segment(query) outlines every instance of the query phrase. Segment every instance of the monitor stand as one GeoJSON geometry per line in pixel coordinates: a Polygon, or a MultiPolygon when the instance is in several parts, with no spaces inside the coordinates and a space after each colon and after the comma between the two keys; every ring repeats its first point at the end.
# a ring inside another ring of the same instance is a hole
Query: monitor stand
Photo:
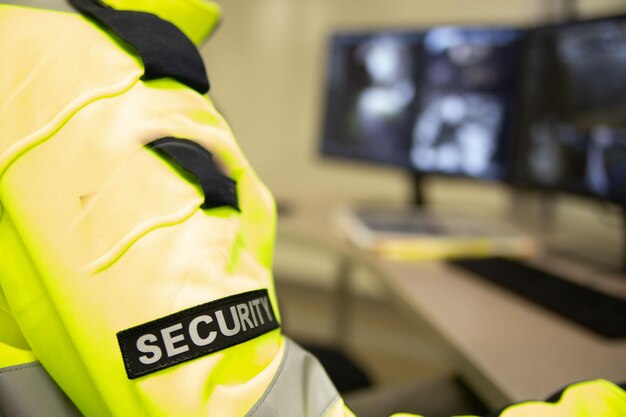
{"type": "Polygon", "coordinates": [[[622,260],[621,265],[622,273],[626,274],[626,205],[625,205],[621,207],[622,215],[622,260]]]}
{"type": "Polygon", "coordinates": [[[424,174],[414,171],[410,171],[409,173],[411,185],[411,199],[410,203],[415,207],[420,208],[425,208],[427,204],[425,194],[424,188],[425,178],[424,174]]]}
{"type": "Polygon", "coordinates": [[[532,191],[515,187],[511,187],[509,195],[509,202],[508,217],[512,223],[518,226],[533,231],[530,233],[542,241],[546,241],[554,230],[556,222],[557,197],[552,193],[545,191],[532,191]]]}
{"type": "Polygon", "coordinates": [[[537,226],[541,232],[543,240],[547,240],[554,231],[557,220],[557,196],[550,192],[540,191],[539,193],[538,222],[537,226]]]}

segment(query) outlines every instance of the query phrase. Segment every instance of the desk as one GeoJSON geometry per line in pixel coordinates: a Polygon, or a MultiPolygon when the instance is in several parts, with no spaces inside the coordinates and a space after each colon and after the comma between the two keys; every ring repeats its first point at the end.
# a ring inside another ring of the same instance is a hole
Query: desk
{"type": "MultiPolygon", "coordinates": [[[[347,291],[351,264],[358,264],[371,270],[388,291],[389,299],[409,315],[429,324],[453,354],[456,371],[490,407],[496,408],[510,403],[531,399],[542,399],[569,383],[600,377],[616,381],[626,381],[626,340],[606,340],[570,322],[510,293],[439,262],[394,262],[381,259],[352,247],[331,233],[330,211],[321,207],[300,207],[292,216],[279,222],[279,236],[324,248],[335,253],[344,266],[338,282],[340,292],[347,291]]],[[[340,332],[346,333],[346,323],[340,320],[340,332]]],[[[344,303],[340,313],[345,314],[348,307],[344,303]]]]}

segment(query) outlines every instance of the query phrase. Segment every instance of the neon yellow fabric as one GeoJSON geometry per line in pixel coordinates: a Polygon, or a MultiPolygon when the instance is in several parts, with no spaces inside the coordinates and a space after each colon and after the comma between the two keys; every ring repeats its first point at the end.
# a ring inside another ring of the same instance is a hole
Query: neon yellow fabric
{"type": "MultiPolygon", "coordinates": [[[[4,208],[0,225],[0,285],[7,304],[3,329],[15,319],[32,352],[86,416],[242,416],[260,398],[275,374],[282,357],[283,339],[278,329],[249,342],[134,380],[127,379],[115,334],[121,330],[221,297],[259,288],[268,288],[273,305],[277,306],[270,272],[275,224],[274,204],[271,196],[252,171],[235,142],[228,127],[207,98],[171,80],[140,82],[141,64],[95,26],[78,15],[55,13],[0,5],[0,59],[4,64],[0,84],[0,103],[3,131],[0,142],[0,200],[4,208]],[[213,152],[237,182],[242,214],[228,208],[202,210],[202,193],[142,145],[163,135],[193,139],[213,152]]],[[[11,364],[33,360],[32,353],[19,354],[9,331],[1,333],[2,354],[11,350],[11,364]]]]}
{"type": "MultiPolygon", "coordinates": [[[[0,369],[17,365],[33,362],[37,360],[30,348],[23,350],[15,347],[5,341],[0,342],[0,369]]],[[[0,323],[4,320],[0,319],[0,323]]],[[[0,328],[0,332],[4,331],[0,328]]]]}
{"type": "MultiPolygon", "coordinates": [[[[512,405],[506,408],[498,416],[500,417],[626,417],[626,393],[619,387],[608,381],[599,379],[592,381],[587,381],[571,385],[565,389],[558,401],[554,403],[538,401],[530,401],[512,405]]],[[[398,413],[391,417],[420,417],[412,414],[398,413]]],[[[457,416],[461,417],[472,417],[470,416],[457,416]]]]}
{"type": "Polygon", "coordinates": [[[2,65],[0,80],[0,125],[2,129],[0,136],[0,176],[11,161],[31,147],[50,136],[79,109],[98,98],[120,94],[138,81],[143,72],[140,59],[130,54],[120,53],[119,48],[111,48],[111,39],[94,24],[73,14],[0,5],[0,61],[2,65]]]}
{"type": "MultiPolygon", "coordinates": [[[[243,416],[259,400],[276,374],[284,352],[284,339],[278,329],[249,342],[133,380],[127,379],[115,334],[119,331],[212,300],[258,288],[268,288],[273,305],[277,305],[271,276],[272,252],[275,230],[274,202],[242,154],[225,122],[208,99],[170,79],[141,82],[142,62],[95,25],[77,15],[0,5],[0,127],[0,368],[38,360],[86,416],[243,416]],[[209,149],[237,182],[241,214],[229,208],[201,210],[202,192],[142,145],[165,135],[191,139],[209,149]]],[[[606,381],[594,381],[569,388],[557,404],[527,403],[508,407],[503,417],[550,416],[584,417],[589,416],[617,417],[626,414],[624,393],[606,381]]],[[[163,2],[162,16],[180,21],[192,9],[172,14],[174,2],[163,2]]],[[[340,399],[328,410],[327,417],[353,416],[340,399]]],[[[135,0],[123,3],[154,12],[155,2],[135,0]]],[[[185,30],[197,41],[206,34],[193,24],[185,30]]]]}
{"type": "MultiPolygon", "coordinates": [[[[9,305],[1,290],[0,292],[0,368],[16,365],[36,360],[30,349],[28,343],[23,336],[12,314],[9,305]]],[[[0,220],[4,211],[0,205],[0,220]]],[[[0,247],[2,247],[2,238],[0,235],[0,247]]]]}
{"type": "MultiPolygon", "coordinates": [[[[7,367],[35,361],[36,359],[22,333],[1,290],[0,291],[0,369],[7,367]]],[[[0,248],[5,246],[2,243],[2,235],[0,235],[0,248]]],[[[0,207],[0,220],[2,217],[2,210],[0,207]]]]}
{"type": "MultiPolygon", "coordinates": [[[[39,360],[57,383],[86,416],[244,416],[261,397],[276,374],[283,357],[285,340],[278,329],[243,344],[133,380],[127,379],[115,334],[119,331],[212,300],[259,288],[268,288],[273,306],[277,305],[270,271],[275,231],[275,207],[271,195],[259,181],[238,148],[226,124],[208,99],[169,79],[141,82],[141,60],[94,24],[79,15],[0,5],[0,61],[4,63],[0,81],[0,209],[0,367],[39,360]],[[229,208],[201,210],[202,192],[143,145],[166,135],[194,140],[209,149],[237,182],[241,214],[229,208]]],[[[351,416],[339,399],[327,413],[328,417],[351,416]]],[[[197,41],[206,34],[192,27],[185,30],[197,41]]],[[[145,2],[141,9],[151,11],[155,3],[145,2]]],[[[161,8],[163,18],[172,13],[161,8]]]]}
{"type": "Polygon", "coordinates": [[[626,393],[614,384],[604,380],[596,380],[574,384],[565,390],[558,402],[554,403],[534,402],[527,402],[510,406],[501,413],[501,417],[532,417],[553,416],[558,417],[562,416],[573,417],[621,417],[626,416],[626,393]]]}
{"type": "Polygon", "coordinates": [[[221,14],[221,9],[216,3],[206,0],[104,0],[105,3],[117,9],[143,11],[155,14],[162,18],[171,22],[178,26],[197,46],[201,43],[214,31],[220,20],[221,14]]]}

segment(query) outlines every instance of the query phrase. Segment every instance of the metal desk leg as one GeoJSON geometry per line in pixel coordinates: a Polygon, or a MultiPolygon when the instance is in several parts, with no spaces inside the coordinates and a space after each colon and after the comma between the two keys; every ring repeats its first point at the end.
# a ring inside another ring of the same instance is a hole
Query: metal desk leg
{"type": "Polygon", "coordinates": [[[337,282],[336,295],[335,317],[336,321],[335,328],[335,342],[338,347],[347,347],[349,338],[349,334],[351,307],[351,276],[354,262],[349,256],[343,255],[339,260],[336,282],[337,282]]]}

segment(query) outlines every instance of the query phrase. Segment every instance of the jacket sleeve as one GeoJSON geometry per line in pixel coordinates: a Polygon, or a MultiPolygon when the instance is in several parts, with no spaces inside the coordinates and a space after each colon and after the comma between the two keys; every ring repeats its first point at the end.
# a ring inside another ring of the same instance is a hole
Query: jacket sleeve
{"type": "Polygon", "coordinates": [[[319,364],[282,335],[271,269],[275,224],[274,201],[242,155],[227,125],[206,97],[171,79],[141,80],[141,61],[129,55],[93,24],[73,16],[44,16],[20,11],[9,16],[1,14],[4,41],[18,38],[18,47],[0,49],[15,66],[1,76],[3,106],[12,110],[0,116],[9,133],[0,138],[0,199],[3,209],[0,225],[0,280],[7,315],[19,328],[18,334],[29,359],[34,356],[85,416],[239,416],[350,415],[319,364]],[[146,146],[164,138],[191,142],[209,153],[222,175],[235,183],[237,205],[206,204],[212,183],[175,157],[146,146]],[[28,22],[29,29],[17,36],[10,27],[28,22]],[[65,38],[45,40],[45,33],[65,33],[65,38]]]}

